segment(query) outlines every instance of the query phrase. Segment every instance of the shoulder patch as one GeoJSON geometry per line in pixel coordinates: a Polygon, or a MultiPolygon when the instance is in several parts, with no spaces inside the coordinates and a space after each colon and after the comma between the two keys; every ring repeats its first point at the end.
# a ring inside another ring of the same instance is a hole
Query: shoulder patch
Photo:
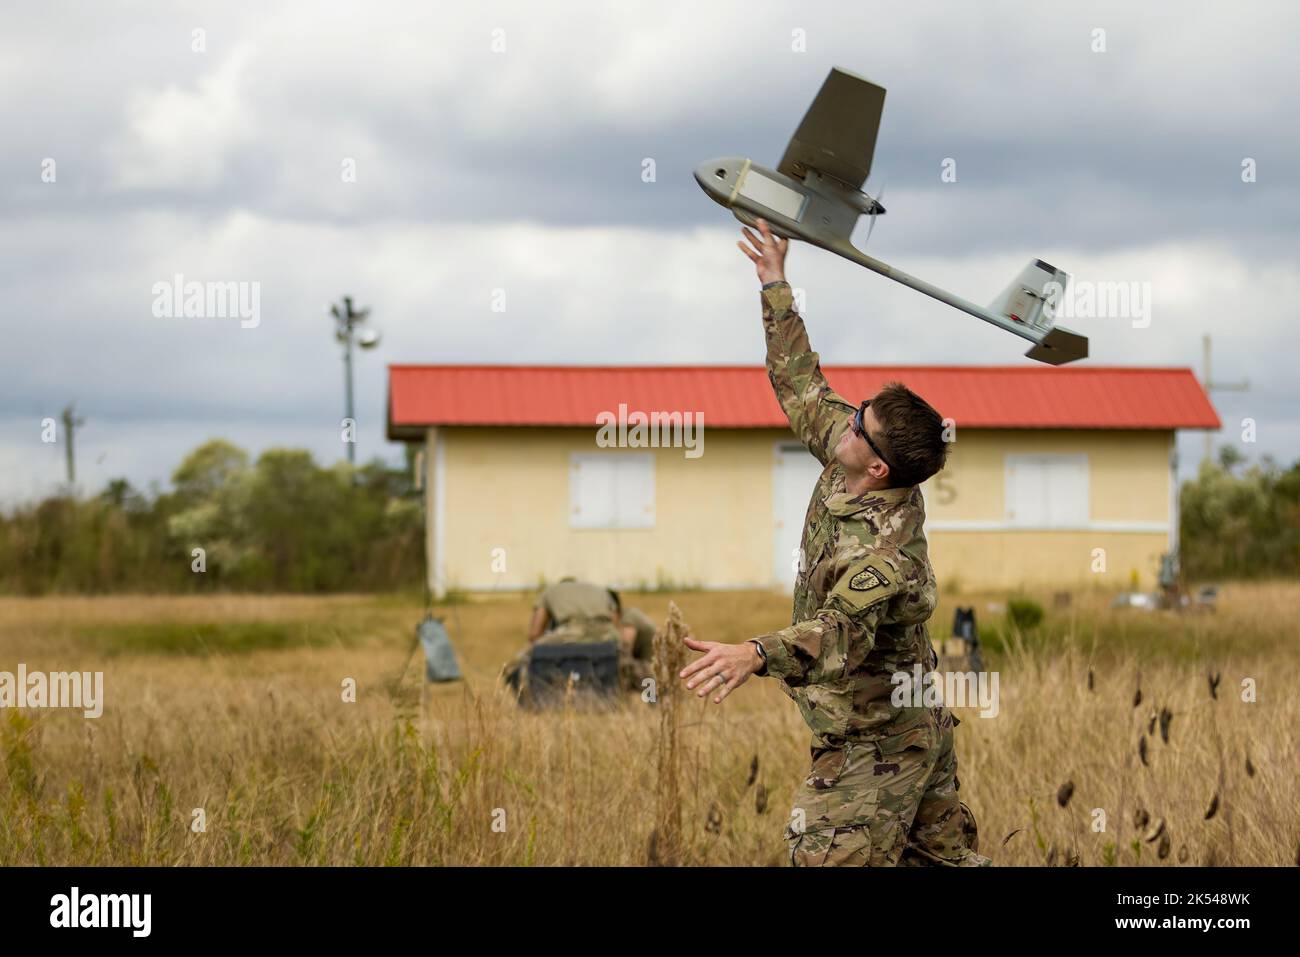
{"type": "Polygon", "coordinates": [[[850,565],[850,569],[841,576],[828,597],[828,601],[838,606],[852,617],[861,614],[898,594],[900,590],[900,578],[891,563],[881,556],[867,555],[850,565]]]}
{"type": "Polygon", "coordinates": [[[856,591],[866,591],[890,584],[883,574],[871,566],[868,567],[852,576],[849,583],[849,589],[856,591]]]}

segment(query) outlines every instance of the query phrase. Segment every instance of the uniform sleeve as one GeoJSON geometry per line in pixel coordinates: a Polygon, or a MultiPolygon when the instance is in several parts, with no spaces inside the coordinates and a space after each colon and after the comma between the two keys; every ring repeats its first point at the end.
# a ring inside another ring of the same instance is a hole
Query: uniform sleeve
{"type": "Polygon", "coordinates": [[[897,573],[887,564],[877,559],[866,558],[850,565],[812,618],[758,638],[767,656],[766,675],[779,678],[794,687],[832,682],[843,676],[851,649],[855,649],[860,660],[874,647],[876,630],[884,620],[892,597],[900,592],[901,586],[897,573]]]}
{"type": "Polygon", "coordinates": [[[819,355],[811,350],[804,323],[794,307],[792,289],[786,281],[765,285],[761,293],[764,329],[767,347],[766,364],[772,386],[793,431],[816,458],[824,465],[856,408],[832,390],[820,369],[819,355]]]}
{"type": "Polygon", "coordinates": [[[552,596],[549,588],[543,591],[538,597],[534,604],[534,612],[540,610],[544,612],[546,617],[545,619],[544,628],[548,630],[555,626],[557,620],[552,607],[552,596]]]}

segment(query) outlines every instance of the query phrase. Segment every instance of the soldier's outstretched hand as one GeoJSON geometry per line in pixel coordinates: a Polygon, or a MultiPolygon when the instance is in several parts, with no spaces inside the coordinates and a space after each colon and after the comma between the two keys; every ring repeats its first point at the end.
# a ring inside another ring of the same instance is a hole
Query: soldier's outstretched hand
{"type": "Polygon", "coordinates": [[[687,679],[687,688],[693,690],[698,686],[697,696],[703,698],[711,691],[717,692],[712,701],[718,703],[760,669],[762,661],[758,651],[751,642],[736,644],[699,641],[687,636],[682,639],[687,647],[705,654],[681,671],[679,677],[687,679]]]}
{"type": "Polygon", "coordinates": [[[790,240],[774,236],[766,221],[760,218],[757,224],[762,237],[757,236],[747,227],[742,227],[742,232],[749,245],[742,241],[736,241],[739,247],[751,261],[755,263],[758,277],[763,284],[784,280],[784,262],[790,240]]]}

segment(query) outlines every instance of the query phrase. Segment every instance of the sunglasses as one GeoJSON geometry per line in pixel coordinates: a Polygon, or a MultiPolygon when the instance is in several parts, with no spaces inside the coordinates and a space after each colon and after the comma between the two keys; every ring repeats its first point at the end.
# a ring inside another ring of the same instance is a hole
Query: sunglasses
{"type": "Polygon", "coordinates": [[[853,418],[851,426],[854,433],[864,438],[874,453],[893,471],[897,471],[894,465],[873,440],[866,430],[864,423],[864,414],[871,402],[870,398],[861,404],[853,418]]]}

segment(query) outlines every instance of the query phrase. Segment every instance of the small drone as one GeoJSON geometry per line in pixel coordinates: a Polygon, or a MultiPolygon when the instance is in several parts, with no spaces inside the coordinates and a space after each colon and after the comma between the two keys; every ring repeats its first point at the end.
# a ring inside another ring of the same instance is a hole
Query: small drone
{"type": "Polygon", "coordinates": [[[843,69],[833,68],[796,131],[775,171],[738,156],[705,161],[693,174],[709,198],[730,209],[738,220],[753,227],[762,217],[776,235],[810,242],[1034,343],[1026,356],[1055,366],[1088,357],[1088,338],[1054,324],[1046,306],[1065,289],[1069,275],[1039,259],[1033,260],[987,309],[889,266],[854,247],[849,239],[860,215],[875,217],[886,212],[881,203],[861,190],[869,174],[885,98],[885,89],[843,69]]]}

